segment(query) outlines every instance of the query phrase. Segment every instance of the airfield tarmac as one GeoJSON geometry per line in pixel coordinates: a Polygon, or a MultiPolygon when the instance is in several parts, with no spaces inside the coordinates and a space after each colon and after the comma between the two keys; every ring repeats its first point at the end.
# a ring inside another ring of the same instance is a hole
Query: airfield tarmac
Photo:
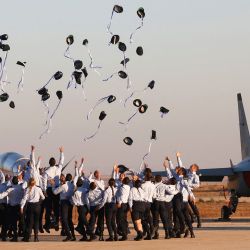
{"type": "MultiPolygon", "coordinates": [[[[164,239],[163,230],[160,230],[161,235],[159,240],[154,240],[148,241],[144,240],[136,243],[133,239],[135,232],[131,227],[131,233],[129,236],[129,240],[125,242],[101,242],[97,241],[89,242],[62,242],[63,237],[60,236],[53,231],[51,235],[44,234],[39,236],[40,242],[36,243],[32,242],[28,243],[17,242],[19,243],[4,242],[0,242],[0,248],[4,250],[54,250],[58,249],[62,250],[66,250],[70,249],[75,250],[83,249],[92,250],[110,250],[114,249],[125,250],[149,250],[153,249],[157,250],[166,249],[195,249],[203,250],[210,249],[250,249],[250,218],[233,218],[232,222],[218,222],[212,219],[203,220],[203,227],[200,229],[195,229],[196,238],[194,239],[189,238],[183,239],[174,239],[166,240],[164,239]]],[[[107,232],[105,229],[105,238],[107,238],[107,232]]],[[[76,238],[79,239],[80,235],[76,238]]]]}

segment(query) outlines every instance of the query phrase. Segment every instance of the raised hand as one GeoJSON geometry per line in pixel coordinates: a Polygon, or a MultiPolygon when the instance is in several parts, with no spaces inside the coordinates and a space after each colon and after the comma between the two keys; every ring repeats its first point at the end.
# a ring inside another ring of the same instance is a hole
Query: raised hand
{"type": "Polygon", "coordinates": [[[64,149],[62,145],[59,149],[60,153],[64,152],[64,149]]]}

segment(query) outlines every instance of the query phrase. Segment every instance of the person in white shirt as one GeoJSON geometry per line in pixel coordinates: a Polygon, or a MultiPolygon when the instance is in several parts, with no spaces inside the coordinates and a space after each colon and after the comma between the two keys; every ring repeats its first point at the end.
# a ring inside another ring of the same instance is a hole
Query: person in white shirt
{"type": "Polygon", "coordinates": [[[154,234],[153,239],[158,239],[159,237],[158,228],[159,230],[159,216],[161,219],[165,232],[165,239],[168,239],[175,236],[173,232],[172,221],[172,200],[174,196],[174,195],[178,193],[178,190],[176,190],[174,183],[171,182],[171,178],[168,182],[167,185],[162,182],[162,178],[160,175],[156,175],[155,178],[155,192],[153,198],[154,200],[152,208],[153,219],[154,229],[154,234]]]}
{"type": "Polygon", "coordinates": [[[73,207],[71,201],[72,203],[72,198],[74,191],[74,185],[72,182],[72,175],[67,173],[66,177],[62,174],[61,173],[60,180],[60,186],[58,187],[55,186],[55,181],[53,180],[51,181],[52,189],[53,193],[56,195],[60,194],[60,204],[61,218],[62,226],[64,230],[67,237],[63,240],[64,242],[69,241],[74,241],[76,240],[74,230],[74,226],[72,220],[72,213],[73,207]]]}
{"type": "Polygon", "coordinates": [[[17,242],[18,240],[17,224],[19,217],[21,200],[22,200],[24,193],[24,191],[23,186],[18,184],[18,178],[19,177],[15,176],[12,179],[12,183],[10,187],[4,192],[0,194],[0,199],[2,199],[6,197],[8,197],[8,207],[7,218],[7,222],[9,226],[9,230],[13,231],[13,237],[11,241],[13,242],[17,242]]]}
{"type": "Polygon", "coordinates": [[[56,161],[54,157],[50,158],[49,162],[49,166],[45,172],[43,178],[43,189],[46,193],[45,206],[45,225],[43,226],[46,231],[46,232],[50,233],[49,228],[50,230],[51,224],[51,218],[52,210],[53,210],[55,218],[55,224],[54,226],[56,231],[60,230],[59,229],[59,209],[60,211],[59,203],[60,199],[58,195],[53,194],[52,189],[50,182],[52,179],[56,187],[58,187],[60,183],[59,179],[60,179],[61,172],[63,167],[64,159],[63,147],[59,148],[60,153],[60,157],[58,165],[57,166],[56,161]]]}
{"type": "Polygon", "coordinates": [[[80,241],[86,241],[88,240],[86,232],[87,222],[87,217],[88,210],[86,198],[87,198],[86,195],[88,191],[85,187],[84,189],[84,184],[83,180],[79,177],[76,182],[76,186],[78,188],[76,189],[72,198],[73,206],[74,204],[77,208],[78,216],[78,224],[77,228],[74,228],[82,235],[82,239],[81,237],[80,241]]]}
{"type": "Polygon", "coordinates": [[[155,186],[152,182],[153,177],[151,171],[150,173],[145,175],[144,180],[144,181],[141,186],[143,190],[145,193],[145,210],[142,222],[143,228],[147,235],[144,239],[147,240],[151,240],[152,234],[154,229],[153,228],[153,220],[151,214],[151,205],[153,201],[153,197],[155,190],[155,186]]]}
{"type": "Polygon", "coordinates": [[[99,209],[98,211],[97,207],[101,204],[103,197],[103,191],[99,188],[97,186],[95,182],[91,182],[89,187],[89,191],[86,195],[86,199],[89,212],[90,212],[90,216],[88,225],[87,232],[90,236],[90,241],[96,239],[94,232],[96,220],[97,220],[97,228],[99,228],[99,240],[101,241],[103,240],[104,222],[104,208],[99,209]]]}
{"type": "Polygon", "coordinates": [[[94,174],[91,173],[89,177],[89,179],[88,177],[90,183],[93,182],[95,182],[96,186],[103,191],[105,190],[105,184],[103,180],[102,181],[100,171],[96,170],[95,169],[94,174]]]}
{"type": "Polygon", "coordinates": [[[128,230],[128,226],[127,215],[128,209],[129,211],[128,201],[130,190],[130,179],[127,177],[125,177],[122,182],[122,185],[118,188],[117,195],[117,205],[118,209],[117,214],[117,225],[120,230],[122,236],[119,240],[119,241],[123,241],[127,240],[128,230]]]}
{"type": "Polygon", "coordinates": [[[20,213],[23,214],[24,212],[24,207],[26,204],[26,217],[25,215],[26,221],[26,228],[24,237],[23,241],[28,242],[29,242],[32,231],[33,228],[34,230],[34,241],[36,242],[40,241],[38,239],[39,221],[41,205],[40,204],[40,200],[44,200],[46,198],[45,197],[41,189],[41,188],[36,186],[36,182],[34,178],[30,178],[29,182],[28,183],[28,187],[25,191],[24,197],[22,198],[21,203],[20,213]]]}
{"type": "Polygon", "coordinates": [[[117,189],[115,186],[115,181],[112,177],[108,182],[108,188],[105,190],[103,198],[101,203],[98,207],[98,209],[101,209],[103,206],[105,210],[105,215],[106,223],[109,235],[109,238],[105,240],[108,241],[117,241],[118,239],[116,223],[116,215],[117,211],[116,202],[116,195],[117,189]]]}
{"type": "Polygon", "coordinates": [[[131,212],[132,218],[134,225],[134,227],[137,233],[137,236],[133,239],[137,241],[138,241],[143,239],[143,235],[142,220],[144,215],[145,209],[145,193],[141,187],[141,182],[139,179],[135,181],[134,186],[135,187],[131,188],[128,200],[129,206],[131,212]]]}

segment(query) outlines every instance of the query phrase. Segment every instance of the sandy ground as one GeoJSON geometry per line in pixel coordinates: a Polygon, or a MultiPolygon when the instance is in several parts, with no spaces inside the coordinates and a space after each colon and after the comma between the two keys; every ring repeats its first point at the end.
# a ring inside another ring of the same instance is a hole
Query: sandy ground
{"type": "MultiPolygon", "coordinates": [[[[230,222],[217,222],[212,219],[204,220],[202,229],[195,229],[196,238],[194,239],[189,238],[185,239],[173,239],[167,240],[163,239],[163,232],[161,229],[161,236],[159,240],[143,241],[137,242],[133,241],[134,233],[132,229],[128,241],[124,242],[101,242],[97,241],[91,242],[60,242],[63,238],[57,235],[56,236],[52,230],[52,235],[42,235],[39,237],[40,241],[39,243],[24,243],[20,242],[16,243],[6,242],[0,242],[0,248],[4,250],[10,249],[13,250],[57,250],[55,249],[66,250],[70,249],[78,250],[82,248],[92,250],[102,249],[107,250],[117,249],[122,250],[130,250],[134,249],[141,250],[158,249],[156,250],[165,249],[193,249],[191,250],[200,249],[204,250],[207,249],[249,249],[250,243],[250,218],[235,218],[230,222]]],[[[105,230],[105,239],[107,233],[105,230]]]]}

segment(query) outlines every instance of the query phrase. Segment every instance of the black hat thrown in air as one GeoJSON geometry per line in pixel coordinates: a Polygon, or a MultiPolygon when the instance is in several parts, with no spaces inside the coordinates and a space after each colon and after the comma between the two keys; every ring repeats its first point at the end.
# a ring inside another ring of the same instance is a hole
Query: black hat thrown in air
{"type": "Polygon", "coordinates": [[[57,80],[61,79],[63,75],[64,74],[60,71],[57,71],[54,75],[54,79],[57,80]]]}
{"type": "Polygon", "coordinates": [[[140,107],[142,105],[142,101],[140,99],[136,99],[133,101],[133,105],[137,107],[140,107]]]}
{"type": "Polygon", "coordinates": [[[123,11],[123,7],[118,5],[114,5],[113,10],[114,12],[118,13],[122,13],[123,11]]]}
{"type": "Polygon", "coordinates": [[[102,111],[99,116],[99,120],[101,121],[104,120],[107,114],[106,115],[105,111],[102,111]]]}
{"type": "Polygon", "coordinates": [[[132,138],[128,137],[125,137],[123,140],[125,144],[129,145],[129,146],[133,144],[133,142],[132,138]]]}
{"type": "Polygon", "coordinates": [[[4,93],[0,95],[0,102],[4,102],[8,100],[9,96],[8,93],[4,93]]]}
{"type": "Polygon", "coordinates": [[[137,16],[138,14],[139,18],[144,18],[145,17],[145,13],[144,8],[140,7],[137,11],[137,16]]]}
{"type": "Polygon", "coordinates": [[[66,39],[66,43],[69,45],[72,45],[74,43],[74,39],[73,35],[69,35],[66,39]]]}
{"type": "Polygon", "coordinates": [[[62,91],[58,90],[56,93],[57,96],[60,101],[63,97],[63,95],[62,91]]]}
{"type": "Polygon", "coordinates": [[[144,104],[140,106],[139,109],[140,114],[141,113],[145,113],[147,111],[148,107],[148,105],[146,104],[144,104]]]}
{"type": "Polygon", "coordinates": [[[111,103],[115,101],[116,99],[117,98],[113,95],[110,95],[107,100],[109,104],[110,103],[111,103]]]}
{"type": "Polygon", "coordinates": [[[143,54],[143,49],[140,45],[139,47],[137,47],[136,51],[137,55],[142,56],[143,54]]]}
{"type": "Polygon", "coordinates": [[[110,42],[112,44],[117,44],[118,43],[120,39],[119,35],[113,35],[110,42]]]}

